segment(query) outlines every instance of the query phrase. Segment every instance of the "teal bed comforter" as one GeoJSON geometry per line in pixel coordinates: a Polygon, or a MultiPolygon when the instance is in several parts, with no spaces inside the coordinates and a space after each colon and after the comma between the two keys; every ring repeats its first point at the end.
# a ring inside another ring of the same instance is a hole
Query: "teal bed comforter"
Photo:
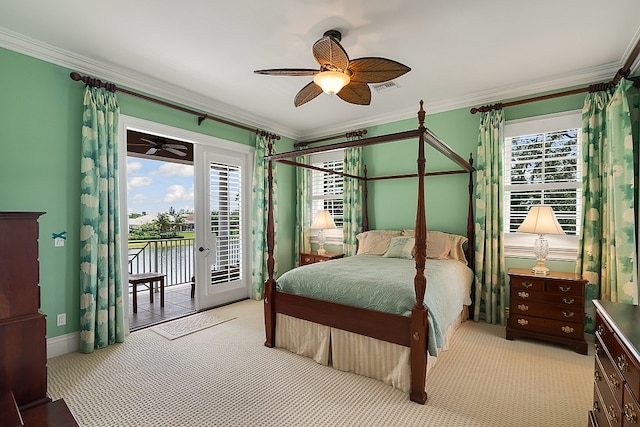
{"type": "MultiPolygon", "coordinates": [[[[284,292],[349,305],[406,316],[410,316],[411,309],[415,303],[414,281],[415,271],[415,261],[401,258],[387,258],[375,255],[357,255],[334,260],[307,265],[288,271],[277,279],[277,289],[284,292]]],[[[470,293],[473,273],[467,266],[457,260],[443,260],[427,259],[425,267],[425,275],[428,281],[424,304],[428,307],[429,329],[429,353],[437,357],[437,351],[444,343],[444,332],[459,314],[462,306],[471,304],[470,293]]]]}

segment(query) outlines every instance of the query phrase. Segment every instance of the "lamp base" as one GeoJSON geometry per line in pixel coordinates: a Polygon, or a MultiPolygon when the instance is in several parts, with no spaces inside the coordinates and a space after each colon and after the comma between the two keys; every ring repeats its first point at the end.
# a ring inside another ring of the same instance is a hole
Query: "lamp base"
{"type": "Polygon", "coordinates": [[[548,275],[550,270],[546,267],[544,259],[540,260],[539,258],[536,265],[532,268],[532,272],[536,275],[548,275]]]}
{"type": "Polygon", "coordinates": [[[319,255],[323,255],[327,253],[327,252],[324,248],[323,244],[320,244],[319,249],[318,247],[317,254],[319,255]]]}

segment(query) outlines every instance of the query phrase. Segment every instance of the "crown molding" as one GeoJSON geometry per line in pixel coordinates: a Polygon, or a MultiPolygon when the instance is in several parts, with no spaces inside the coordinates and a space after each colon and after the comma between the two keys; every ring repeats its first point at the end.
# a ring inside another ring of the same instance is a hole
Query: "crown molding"
{"type": "Polygon", "coordinates": [[[0,47],[4,48],[85,74],[114,83],[118,86],[124,87],[199,110],[207,114],[217,116],[249,126],[268,130],[277,134],[294,139],[298,136],[296,131],[265,120],[248,112],[202,95],[128,69],[99,62],[9,30],[4,28],[0,27],[0,47]]]}
{"type": "MultiPolygon", "coordinates": [[[[585,70],[578,73],[569,73],[557,75],[552,78],[533,80],[525,84],[509,85],[486,91],[479,91],[455,98],[431,102],[426,98],[424,105],[427,115],[464,108],[501,102],[508,100],[526,97],[541,93],[558,91],[573,87],[592,84],[596,82],[611,80],[622,66],[624,61],[620,61],[585,70]]],[[[334,134],[358,128],[364,128],[403,120],[417,118],[418,106],[397,111],[392,114],[382,115],[364,120],[345,123],[339,127],[333,128],[334,134]]],[[[310,139],[326,135],[326,129],[315,129],[303,135],[303,139],[310,139]]]]}
{"type": "MultiPolygon", "coordinates": [[[[326,136],[327,128],[318,128],[303,132],[293,130],[219,101],[131,70],[102,63],[0,27],[0,46],[48,62],[85,74],[112,82],[120,86],[125,87],[196,109],[208,114],[222,117],[252,127],[265,129],[294,140],[302,140],[326,136]]],[[[640,36],[640,28],[624,53],[624,60],[584,70],[578,73],[561,74],[551,78],[536,80],[523,84],[505,86],[495,89],[471,93],[455,98],[439,101],[430,101],[426,98],[424,107],[428,114],[432,114],[520,98],[546,92],[550,92],[611,79],[629,57],[640,36]]],[[[358,128],[365,128],[415,118],[418,106],[411,106],[404,109],[360,120],[343,123],[331,130],[331,134],[345,132],[358,128]]],[[[634,62],[631,69],[636,71],[640,63],[640,55],[634,62]]]]}

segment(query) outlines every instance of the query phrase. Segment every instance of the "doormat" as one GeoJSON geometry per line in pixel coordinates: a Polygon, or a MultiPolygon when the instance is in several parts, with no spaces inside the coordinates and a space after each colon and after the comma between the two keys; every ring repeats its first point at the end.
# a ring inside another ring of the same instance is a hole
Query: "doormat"
{"type": "Polygon", "coordinates": [[[234,319],[237,317],[227,317],[219,314],[207,312],[203,312],[172,321],[164,323],[151,327],[151,330],[169,340],[173,340],[234,319]]]}

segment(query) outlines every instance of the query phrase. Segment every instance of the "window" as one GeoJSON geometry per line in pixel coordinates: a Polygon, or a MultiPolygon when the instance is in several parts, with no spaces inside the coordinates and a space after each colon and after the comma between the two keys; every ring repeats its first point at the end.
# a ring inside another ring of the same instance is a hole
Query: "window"
{"type": "Polygon", "coordinates": [[[227,164],[219,162],[211,162],[209,174],[211,216],[210,217],[210,231],[216,238],[216,247],[215,262],[211,267],[211,285],[222,284],[242,279],[242,242],[241,211],[242,170],[240,166],[227,164]]]}
{"type": "Polygon", "coordinates": [[[531,236],[516,232],[531,206],[542,204],[551,206],[567,236],[546,236],[555,255],[550,251],[549,259],[575,259],[581,214],[582,165],[581,150],[581,113],[575,112],[550,115],[533,119],[519,120],[507,122],[505,127],[504,180],[505,198],[504,211],[505,250],[508,256],[517,256],[518,247],[527,252],[526,256],[532,256],[529,243],[531,236]]]}
{"type": "MultiPolygon", "coordinates": [[[[312,170],[311,179],[311,220],[312,222],[319,210],[328,210],[336,224],[337,230],[325,230],[325,235],[327,239],[327,243],[338,244],[342,243],[343,205],[343,176],[315,170],[312,170]]],[[[343,172],[343,162],[344,154],[343,149],[329,152],[316,154],[310,156],[310,161],[311,165],[321,168],[339,172],[343,172]]],[[[318,230],[313,230],[312,239],[315,239],[318,230]]]]}

